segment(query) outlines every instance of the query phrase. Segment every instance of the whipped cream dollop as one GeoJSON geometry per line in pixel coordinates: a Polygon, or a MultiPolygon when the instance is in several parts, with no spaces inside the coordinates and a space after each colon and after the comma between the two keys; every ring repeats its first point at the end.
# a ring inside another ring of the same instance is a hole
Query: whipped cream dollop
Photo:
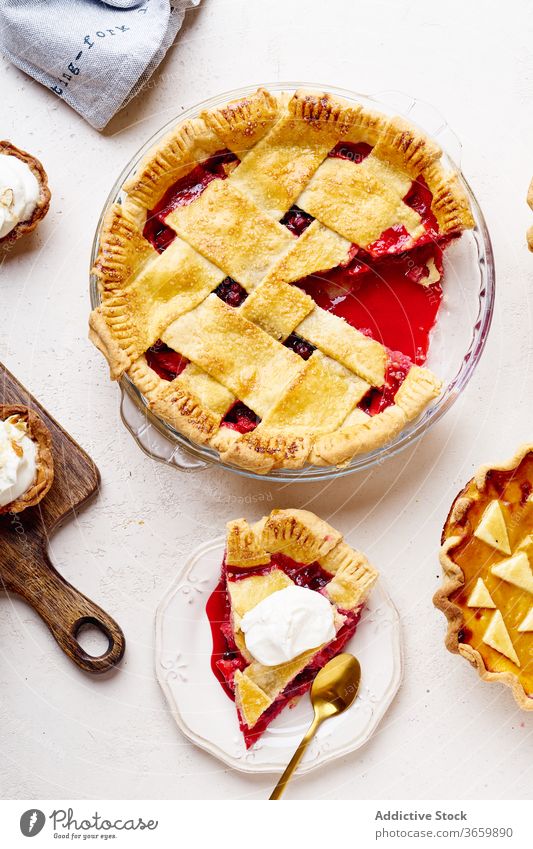
{"type": "Polygon", "coordinates": [[[290,586],[269,595],[245,614],[240,623],[240,627],[244,635],[246,647],[255,660],[265,666],[275,666],[289,661],[309,650],[316,648],[335,637],[335,630],[333,608],[327,598],[315,591],[296,586],[290,586]]]}
{"type": "Polygon", "coordinates": [[[14,415],[5,420],[0,422],[0,507],[4,507],[21,496],[31,487],[35,480],[37,471],[37,444],[28,436],[26,423],[14,415]]]}
{"type": "Polygon", "coordinates": [[[9,234],[17,224],[30,219],[38,203],[40,195],[40,187],[39,182],[27,164],[15,156],[6,154],[0,154],[0,239],[9,234]]]}

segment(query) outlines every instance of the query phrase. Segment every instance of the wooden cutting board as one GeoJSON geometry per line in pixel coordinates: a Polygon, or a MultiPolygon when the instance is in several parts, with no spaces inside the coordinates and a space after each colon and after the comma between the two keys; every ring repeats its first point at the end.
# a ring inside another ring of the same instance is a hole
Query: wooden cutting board
{"type": "Polygon", "coordinates": [[[24,404],[39,413],[52,435],[55,475],[52,487],[45,497],[37,506],[28,508],[21,513],[0,515],[0,590],[18,594],[40,615],[65,653],[82,669],[91,673],[106,673],[122,659],[125,648],[125,639],[122,631],[115,621],[99,607],[68,583],[56,570],[49,559],[48,544],[51,537],[61,523],[76,518],[77,510],[97,492],[100,479],[98,469],[90,458],[0,362],[0,404],[24,404]],[[76,638],[85,625],[96,626],[108,639],[108,649],[100,656],[94,657],[86,653],[76,638]]]}

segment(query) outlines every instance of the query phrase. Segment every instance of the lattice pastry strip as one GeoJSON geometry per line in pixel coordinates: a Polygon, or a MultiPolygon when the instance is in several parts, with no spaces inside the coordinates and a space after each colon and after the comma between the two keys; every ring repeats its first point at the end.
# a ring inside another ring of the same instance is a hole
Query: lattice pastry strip
{"type": "Polygon", "coordinates": [[[294,282],[302,279],[309,275],[326,271],[348,262],[353,244],[315,219],[298,238],[289,249],[270,269],[263,282],[273,281],[294,282]]]}
{"type": "Polygon", "coordinates": [[[315,310],[315,304],[312,298],[295,286],[275,279],[269,279],[258,286],[243,303],[239,310],[241,315],[261,328],[270,335],[279,341],[285,340],[303,320],[308,315],[315,310]]]}
{"type": "Polygon", "coordinates": [[[124,290],[124,296],[133,307],[132,313],[135,317],[135,323],[130,328],[131,338],[135,340],[134,348],[130,352],[132,359],[138,357],[157,341],[165,329],[175,320],[204,301],[225,277],[224,273],[180,239],[176,238],[162,255],[157,255],[142,268],[140,272],[124,290]]]}
{"type": "Polygon", "coordinates": [[[299,90],[289,101],[288,111],[247,155],[241,164],[232,174],[231,183],[251,198],[258,207],[279,221],[295,201],[318,167],[346,130],[357,112],[346,103],[324,96],[318,104],[315,96],[299,90]]]}
{"type": "Polygon", "coordinates": [[[172,348],[185,356],[221,383],[260,416],[264,416],[283,393],[285,387],[293,381],[304,368],[305,362],[290,349],[282,346],[260,328],[247,320],[213,294],[208,297],[200,306],[181,317],[162,334],[162,340],[172,348]]]}
{"type": "Polygon", "coordinates": [[[197,200],[189,204],[179,206],[167,216],[166,221],[177,233],[203,255],[248,290],[253,289],[267,274],[272,266],[278,261],[294,242],[295,238],[287,229],[258,208],[234,187],[233,180],[215,180],[208,185],[197,200]]]}
{"type": "Polygon", "coordinates": [[[341,424],[348,414],[365,395],[371,386],[338,363],[319,352],[315,351],[307,361],[301,371],[265,416],[256,429],[255,434],[259,439],[263,431],[289,430],[292,434],[312,435],[331,432],[341,424]],[[324,385],[328,385],[328,394],[324,393],[324,385]]]}
{"type": "Polygon", "coordinates": [[[419,214],[404,203],[401,196],[395,189],[373,175],[363,161],[359,166],[347,160],[329,158],[323,162],[298,199],[298,206],[347,239],[363,248],[373,242],[386,230],[394,225],[402,224],[414,240],[425,233],[419,214]]]}
{"type": "Polygon", "coordinates": [[[341,318],[316,306],[294,329],[297,334],[374,386],[379,387],[383,385],[387,358],[386,350],[381,344],[354,328],[341,318]]]}

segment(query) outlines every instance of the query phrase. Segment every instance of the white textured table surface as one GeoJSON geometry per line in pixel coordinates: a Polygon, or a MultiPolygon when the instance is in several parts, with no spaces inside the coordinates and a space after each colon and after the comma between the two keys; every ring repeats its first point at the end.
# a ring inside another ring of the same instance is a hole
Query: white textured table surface
{"type": "Polygon", "coordinates": [[[448,0],[439,10],[422,0],[407,3],[300,0],[206,0],[198,12],[190,14],[178,41],[147,90],[100,135],[47,91],[1,60],[0,135],[40,156],[48,171],[54,197],[50,214],[33,237],[13,250],[0,268],[0,358],[95,459],[103,475],[100,497],[53,539],[52,557],[66,578],[109,611],[123,626],[129,643],[122,669],[104,681],[86,677],[66,659],[35,614],[20,602],[0,597],[0,787],[4,798],[265,798],[273,780],[234,773],[184,740],[167,711],[153,672],[154,613],[159,599],[184,558],[200,540],[218,535],[227,520],[240,514],[255,519],[275,505],[309,507],[330,520],[381,569],[403,618],[406,666],[401,692],[374,739],[361,751],[294,783],[292,798],[526,798],[533,782],[532,739],[533,715],[518,711],[508,689],[482,684],[467,663],[443,650],[444,618],[430,603],[440,575],[437,553],[440,530],[454,494],[482,461],[507,459],[520,441],[532,438],[532,257],[525,248],[524,232],[532,216],[523,201],[532,171],[531,40],[528,1],[507,3],[514,24],[503,39],[501,3],[448,0]],[[89,251],[99,213],[114,178],[144,140],[187,105],[249,82],[309,79],[371,93],[396,88],[439,107],[463,142],[463,167],[487,217],[495,249],[498,291],[495,318],[486,352],[463,398],[417,447],[371,472],[324,485],[271,485],[212,470],[187,476],[153,463],[139,451],[118,420],[118,389],[108,381],[104,361],[86,339],[89,251]]]}

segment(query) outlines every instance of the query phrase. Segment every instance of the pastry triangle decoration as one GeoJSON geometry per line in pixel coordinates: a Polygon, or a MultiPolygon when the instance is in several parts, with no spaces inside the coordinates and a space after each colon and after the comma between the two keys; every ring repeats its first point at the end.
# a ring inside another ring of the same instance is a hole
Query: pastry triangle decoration
{"type": "Polygon", "coordinates": [[[529,534],[519,543],[517,551],[524,551],[528,556],[528,557],[533,555],[533,534],[529,534]]]}
{"type": "Polygon", "coordinates": [[[518,631],[523,633],[526,632],[533,632],[533,605],[524,619],[520,624],[517,629],[518,631]]]}
{"type": "Polygon", "coordinates": [[[485,510],[481,519],[473,535],[489,545],[505,554],[511,555],[511,550],[505,520],[499,500],[492,500],[485,510]]]}
{"type": "Polygon", "coordinates": [[[496,609],[483,637],[483,642],[487,645],[505,656],[518,666],[520,667],[520,661],[517,655],[500,611],[496,609]]]}
{"type": "Polygon", "coordinates": [[[533,574],[530,567],[528,558],[525,552],[519,552],[513,556],[497,563],[492,566],[491,572],[505,581],[526,591],[533,594],[533,574]]]}
{"type": "Polygon", "coordinates": [[[479,577],[473,589],[467,602],[467,606],[473,608],[483,608],[496,609],[496,606],[485,583],[481,577],[479,577]]]}

